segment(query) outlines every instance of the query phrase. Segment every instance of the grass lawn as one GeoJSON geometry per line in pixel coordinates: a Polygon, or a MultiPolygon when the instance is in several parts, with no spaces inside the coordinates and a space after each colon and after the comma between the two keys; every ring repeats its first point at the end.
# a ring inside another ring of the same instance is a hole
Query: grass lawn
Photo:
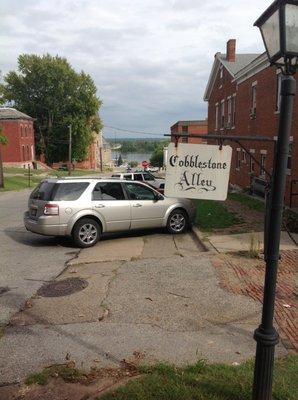
{"type": "Polygon", "coordinates": [[[196,207],[197,211],[195,224],[203,231],[211,232],[215,229],[227,228],[242,222],[240,218],[234,214],[228,211],[224,203],[214,201],[206,200],[195,200],[196,207]]]}
{"type": "MultiPolygon", "coordinates": [[[[5,191],[18,190],[28,188],[28,171],[21,168],[8,167],[10,168],[4,168],[4,173],[9,175],[4,176],[4,183],[5,187],[2,189],[0,189],[0,193],[5,191]]],[[[31,188],[33,188],[43,179],[47,176],[56,176],[61,177],[68,176],[68,171],[48,170],[31,170],[31,188]]],[[[96,175],[100,173],[98,171],[90,170],[74,170],[70,175],[74,177],[77,176],[96,175]]]]}
{"type": "MultiPolygon", "coordinates": [[[[31,169],[31,174],[34,175],[39,175],[58,176],[68,176],[68,171],[56,170],[37,170],[31,169]]],[[[3,172],[7,174],[13,174],[17,175],[22,174],[27,174],[28,170],[26,169],[14,167],[4,167],[3,172]]],[[[78,169],[71,172],[72,176],[94,175],[99,173],[99,171],[92,170],[88,170],[78,169]]]]}
{"type": "MultiPolygon", "coordinates": [[[[251,388],[253,377],[253,362],[248,362],[239,366],[231,366],[219,364],[207,365],[203,362],[198,362],[196,365],[184,368],[180,368],[164,365],[160,365],[150,368],[143,368],[144,375],[137,379],[131,380],[127,385],[100,397],[100,400],[251,400],[251,388]]],[[[274,374],[273,397],[274,400],[296,400],[298,397],[298,356],[289,356],[276,362],[274,374]]]]}
{"type": "MultiPolygon", "coordinates": [[[[11,176],[7,177],[4,177],[4,188],[0,188],[0,193],[2,192],[15,190],[19,190],[23,189],[28,188],[28,177],[24,176],[11,176]]],[[[32,190],[39,183],[42,178],[43,177],[36,176],[32,176],[31,179],[31,186],[32,190]]]]}
{"type": "Polygon", "coordinates": [[[253,210],[262,212],[265,211],[265,203],[257,199],[255,199],[245,194],[241,193],[230,193],[228,196],[228,198],[232,200],[237,201],[247,206],[248,208],[253,210]]]}

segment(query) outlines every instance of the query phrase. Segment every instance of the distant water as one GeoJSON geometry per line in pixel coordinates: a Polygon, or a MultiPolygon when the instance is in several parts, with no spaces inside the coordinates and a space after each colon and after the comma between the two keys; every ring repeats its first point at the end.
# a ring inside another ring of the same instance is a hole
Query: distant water
{"type": "Polygon", "coordinates": [[[151,153],[122,153],[118,151],[112,151],[112,159],[114,160],[119,157],[120,153],[124,162],[130,162],[134,161],[140,163],[143,161],[147,161],[149,162],[151,155],[151,153]]]}

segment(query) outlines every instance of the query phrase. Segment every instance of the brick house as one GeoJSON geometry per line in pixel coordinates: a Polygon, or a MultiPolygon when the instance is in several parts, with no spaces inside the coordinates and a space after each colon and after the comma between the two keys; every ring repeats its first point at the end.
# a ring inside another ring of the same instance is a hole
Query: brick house
{"type": "MultiPolygon", "coordinates": [[[[227,43],[227,49],[226,54],[216,53],[213,65],[203,99],[208,102],[208,134],[266,136],[273,139],[277,139],[280,99],[280,84],[282,76],[278,70],[270,66],[266,54],[236,54],[236,39],[230,39],[227,43]]],[[[254,162],[253,158],[249,156],[236,144],[232,142],[225,142],[233,147],[232,165],[230,183],[243,188],[250,186],[252,177],[259,177],[265,180],[269,178],[263,169],[254,162]]],[[[291,182],[294,191],[298,192],[298,166],[296,161],[298,156],[298,101],[296,97],[294,105],[290,151],[288,162],[286,193],[286,204],[290,203],[290,192],[291,182]]],[[[272,172],[273,161],[274,143],[258,142],[242,142],[262,165],[266,169],[272,172]]],[[[293,200],[294,205],[298,206],[298,195],[293,200]]]]}
{"type": "MultiPolygon", "coordinates": [[[[177,133],[182,134],[207,134],[208,132],[208,124],[207,120],[192,120],[188,121],[178,121],[173,125],[172,125],[170,129],[171,131],[171,141],[174,142],[175,140],[174,134],[177,133]]],[[[179,142],[186,143],[205,143],[204,139],[199,138],[183,137],[184,138],[179,138],[179,142]]]]}
{"type": "Polygon", "coordinates": [[[2,128],[2,132],[8,139],[8,143],[5,147],[0,145],[3,162],[7,165],[11,165],[26,166],[35,160],[35,148],[33,118],[13,108],[4,107],[0,107],[0,127],[2,128]]]}

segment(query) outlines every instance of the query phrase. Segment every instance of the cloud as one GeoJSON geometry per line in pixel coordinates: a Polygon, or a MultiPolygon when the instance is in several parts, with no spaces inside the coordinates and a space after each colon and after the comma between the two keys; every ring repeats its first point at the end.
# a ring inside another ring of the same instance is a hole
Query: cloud
{"type": "MultiPolygon", "coordinates": [[[[103,102],[101,115],[105,124],[128,129],[161,132],[168,132],[171,125],[180,119],[198,119],[206,117],[207,107],[202,98],[213,60],[214,54],[218,51],[225,52],[226,41],[232,37],[237,39],[237,51],[242,52],[263,52],[263,46],[257,29],[252,26],[254,21],[271,2],[266,0],[251,0],[248,7],[247,1],[239,0],[236,5],[234,0],[220,1],[216,0],[115,0],[2,0],[0,8],[2,19],[0,30],[1,47],[0,52],[0,69],[4,73],[17,67],[17,56],[22,53],[51,54],[66,57],[76,70],[83,70],[92,76],[98,88],[98,92],[103,102]]],[[[107,135],[113,132],[106,128],[107,135]]]]}

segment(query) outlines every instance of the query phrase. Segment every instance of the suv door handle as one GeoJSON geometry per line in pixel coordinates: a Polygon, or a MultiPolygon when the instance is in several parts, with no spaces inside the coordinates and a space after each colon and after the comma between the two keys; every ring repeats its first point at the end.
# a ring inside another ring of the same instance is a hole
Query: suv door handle
{"type": "Polygon", "coordinates": [[[96,207],[94,208],[103,208],[106,206],[103,204],[99,204],[94,206],[96,207]]]}
{"type": "Polygon", "coordinates": [[[133,204],[133,207],[142,207],[142,204],[138,203],[137,204],[133,204]]]}

